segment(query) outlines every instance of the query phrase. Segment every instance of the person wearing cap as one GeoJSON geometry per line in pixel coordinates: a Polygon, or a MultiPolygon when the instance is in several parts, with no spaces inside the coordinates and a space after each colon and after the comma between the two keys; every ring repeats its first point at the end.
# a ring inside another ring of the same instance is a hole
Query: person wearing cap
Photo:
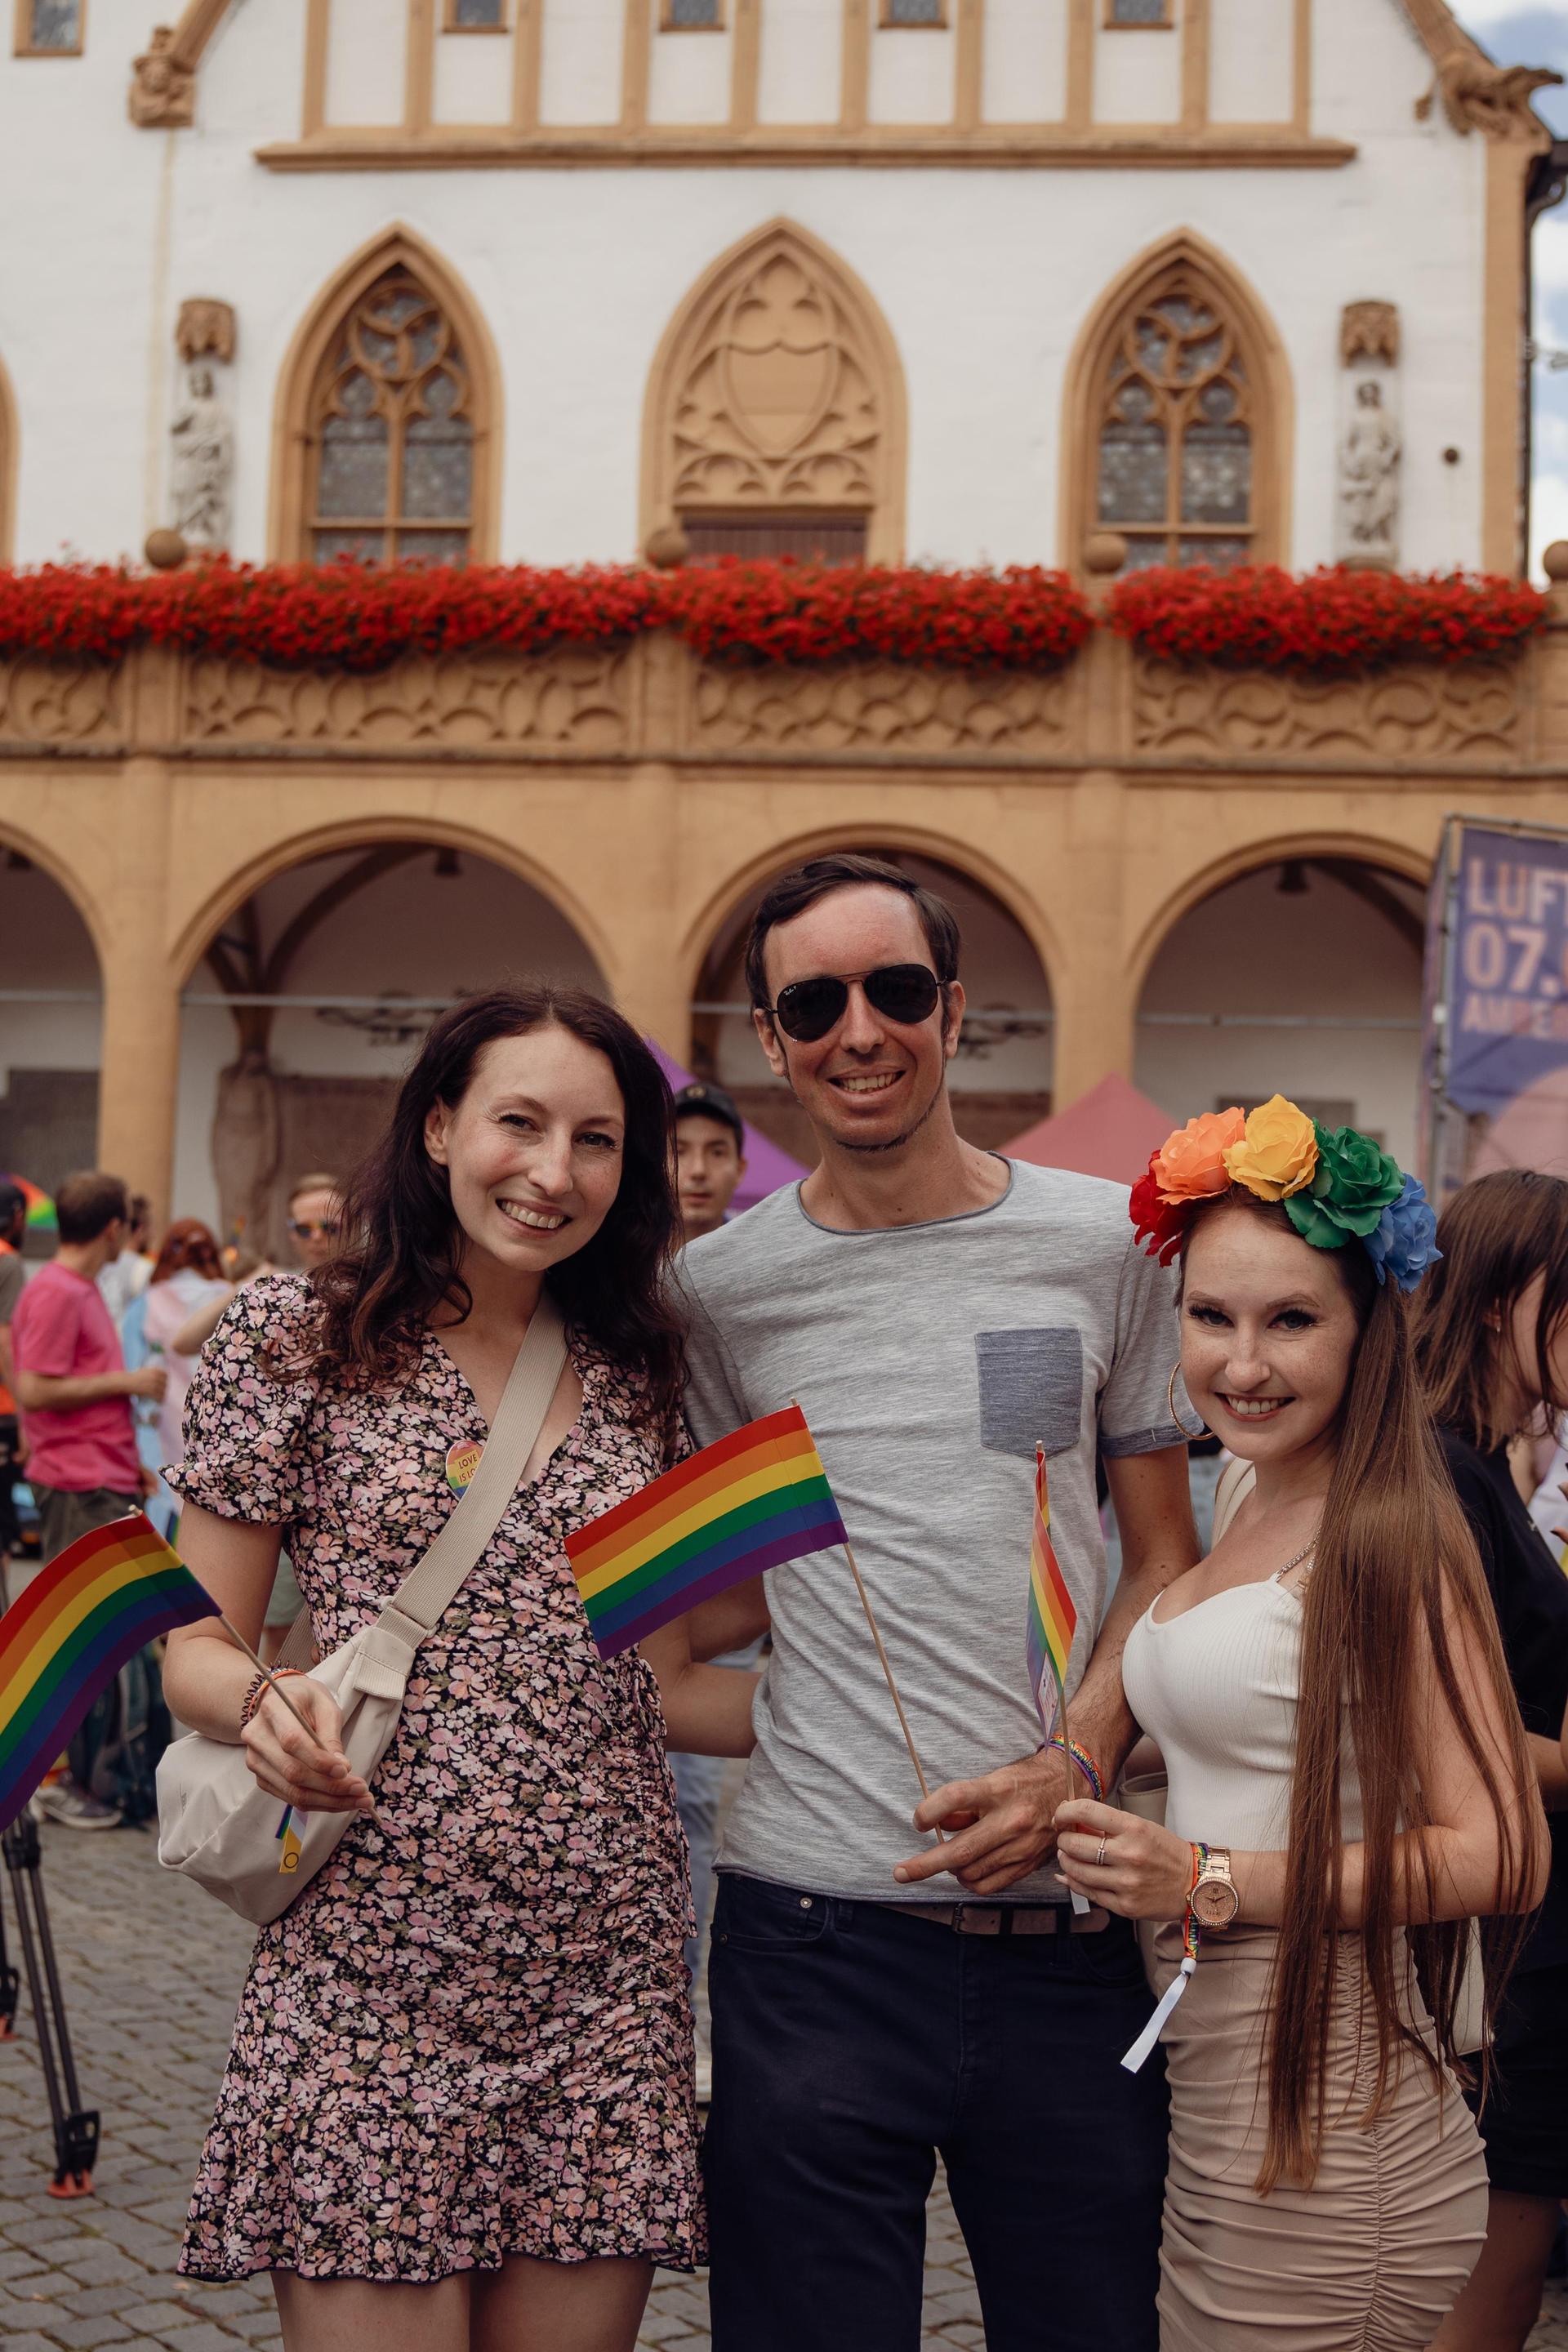
{"type": "Polygon", "coordinates": [[[677,1093],[674,1105],[676,1178],[685,1241],[689,1243],[721,1227],[746,1167],[743,1121],[731,1096],[720,1086],[701,1080],[690,1082],[677,1093]]]}

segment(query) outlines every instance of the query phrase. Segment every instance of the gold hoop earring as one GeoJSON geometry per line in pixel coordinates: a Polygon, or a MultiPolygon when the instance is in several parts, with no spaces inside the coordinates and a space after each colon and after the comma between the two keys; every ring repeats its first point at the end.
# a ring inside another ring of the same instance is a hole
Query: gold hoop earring
{"type": "Polygon", "coordinates": [[[1167,1389],[1168,1419],[1178,1430],[1184,1439],[1207,1431],[1207,1425],[1192,1407],[1199,1424],[1199,1433],[1189,1433],[1181,1420],[1176,1408],[1174,1397],[1174,1383],[1181,1371],[1179,1358],[1171,1373],[1167,1389]]]}

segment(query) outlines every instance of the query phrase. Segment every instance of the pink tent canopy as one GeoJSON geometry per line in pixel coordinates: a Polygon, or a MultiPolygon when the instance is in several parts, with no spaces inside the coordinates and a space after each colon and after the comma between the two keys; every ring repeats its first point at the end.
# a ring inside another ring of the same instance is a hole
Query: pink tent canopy
{"type": "Polygon", "coordinates": [[[1145,1172],[1150,1155],[1164,1142],[1173,1128],[1171,1118],[1121,1076],[1111,1074],[1063,1111],[1037,1123],[1005,1148],[1008,1155],[1040,1166],[1054,1167],[1111,1180],[1131,1186],[1145,1172]]]}
{"type": "MultiPolygon", "coordinates": [[[[739,1214],[784,1185],[797,1181],[809,1171],[746,1121],[744,1125],[744,1152],[747,1169],[732,1202],[733,1213],[739,1214]]],[[[693,1074],[680,1066],[655,1040],[648,1038],[648,1044],[675,1092],[690,1083],[693,1074]]]]}

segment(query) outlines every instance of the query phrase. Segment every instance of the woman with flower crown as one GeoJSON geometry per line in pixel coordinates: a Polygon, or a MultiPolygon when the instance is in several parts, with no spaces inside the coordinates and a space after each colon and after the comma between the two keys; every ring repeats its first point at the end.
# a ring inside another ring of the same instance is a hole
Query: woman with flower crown
{"type": "Polygon", "coordinates": [[[1202,1419],[1256,1470],[1256,1484],[1206,1559],[1172,1583],[1130,1634],[1122,1665],[1129,1704],[1163,1753],[1169,1780],[1164,1824],[1098,1802],[1069,1801],[1057,1813],[1062,1871],[1073,1889],[1117,1914],[1161,1923],[1158,1950],[1178,1970],[1161,2007],[1173,2115],[1159,2294],[1163,2352],[1420,2352],[1476,2263],[1487,2224],[1487,2180],[1477,2129],[1454,2080],[1456,2007],[1470,1916],[1495,1916],[1513,1935],[1544,1886],[1545,1825],[1475,1547],[1443,1469],[1417,1387],[1405,1298],[1435,1256],[1433,1216],[1419,1185],[1367,1136],[1321,1128],[1278,1095],[1246,1118],[1239,1109],[1194,1119],[1168,1140],[1132,1194],[1132,1218],[1151,1255],[1182,1263],[1182,1379],[1202,1419]]]}

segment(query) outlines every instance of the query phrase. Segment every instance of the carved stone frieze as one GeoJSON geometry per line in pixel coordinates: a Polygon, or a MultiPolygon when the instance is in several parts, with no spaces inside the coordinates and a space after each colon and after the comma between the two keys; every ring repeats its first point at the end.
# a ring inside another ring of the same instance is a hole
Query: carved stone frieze
{"type": "Polygon", "coordinates": [[[154,29],[148,50],[134,58],[128,105],[131,121],[140,128],[187,128],[194,122],[195,67],[182,58],[175,47],[175,28],[162,25],[154,29]]]}
{"type": "Polygon", "coordinates": [[[891,664],[847,664],[838,668],[734,668],[709,664],[697,672],[694,700],[694,740],[704,748],[812,752],[888,750],[952,754],[999,752],[1049,754],[1068,748],[1072,719],[1066,677],[1010,672],[933,671],[891,664]]]}
{"type": "Polygon", "coordinates": [[[29,655],[0,658],[0,741],[93,745],[113,743],[125,736],[125,672],[121,666],[89,660],[54,660],[29,655]]]}
{"type": "Polygon", "coordinates": [[[215,298],[191,298],[182,301],[177,320],[175,341],[180,356],[188,365],[206,356],[226,364],[234,360],[237,342],[236,311],[230,303],[215,298]]]}
{"type": "Polygon", "coordinates": [[[516,657],[499,653],[459,653],[403,662],[375,674],[293,672],[217,656],[196,656],[186,666],[182,732],[186,741],[215,743],[317,743],[334,746],[506,749],[552,746],[609,753],[626,746],[630,731],[630,679],[626,655],[565,648],[544,657],[516,657]]]}
{"type": "Polygon", "coordinates": [[[1521,754],[1524,685],[1519,662],[1473,662],[1451,669],[1434,665],[1408,665],[1360,678],[1318,681],[1139,660],[1132,705],[1135,751],[1205,760],[1259,754],[1300,754],[1308,758],[1395,759],[1521,754]]]}

